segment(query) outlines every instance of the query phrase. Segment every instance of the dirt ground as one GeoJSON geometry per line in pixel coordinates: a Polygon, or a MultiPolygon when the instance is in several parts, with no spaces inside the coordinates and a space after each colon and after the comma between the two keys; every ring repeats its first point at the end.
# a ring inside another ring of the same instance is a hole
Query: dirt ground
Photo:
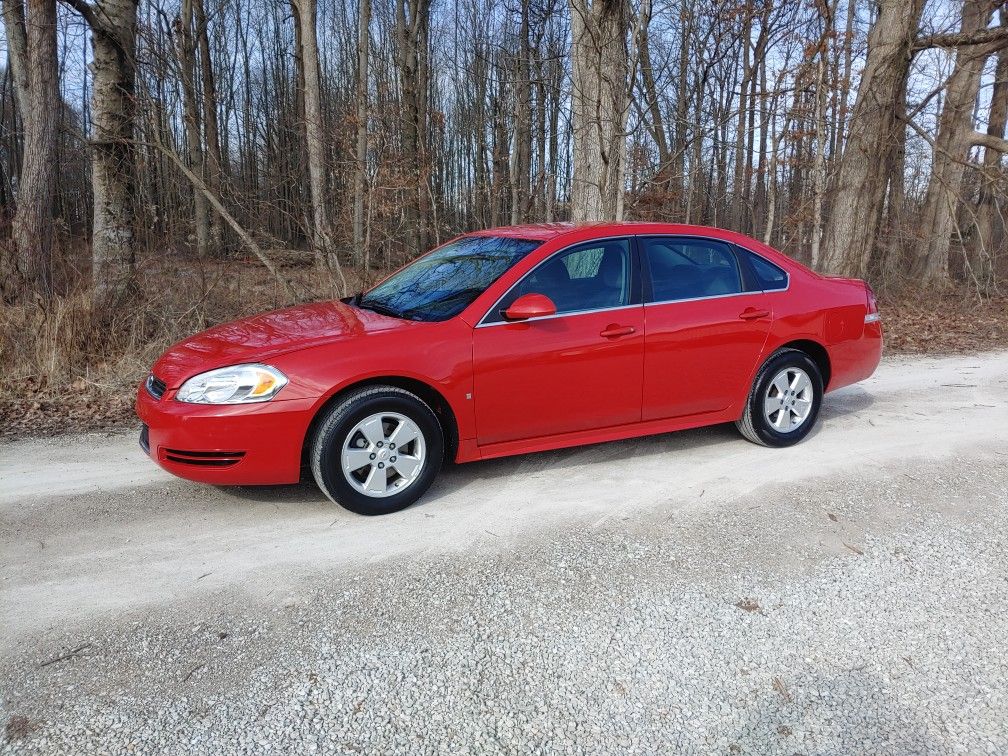
{"type": "Polygon", "coordinates": [[[826,396],[820,425],[803,443],[783,451],[756,447],[725,426],[448,468],[419,505],[391,516],[365,519],[333,506],[310,484],[271,488],[212,488],[174,479],[143,456],[132,432],[11,441],[0,446],[0,713],[8,729],[3,753],[135,752],[139,753],[378,752],[686,752],[701,753],[1004,752],[1008,745],[1008,662],[1002,648],[1008,573],[1004,513],[1008,500],[1008,352],[952,357],[889,357],[872,379],[826,396]]]}

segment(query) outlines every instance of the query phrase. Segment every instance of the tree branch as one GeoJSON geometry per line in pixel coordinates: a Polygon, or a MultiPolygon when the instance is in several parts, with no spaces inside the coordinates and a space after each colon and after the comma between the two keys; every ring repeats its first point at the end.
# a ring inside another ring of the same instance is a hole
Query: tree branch
{"type": "Polygon", "coordinates": [[[101,28],[93,7],[83,0],[60,0],[65,4],[72,8],[85,20],[92,30],[100,30],[101,28]]]}
{"type": "Polygon", "coordinates": [[[150,143],[138,142],[136,143],[155,148],[170,159],[196,190],[202,193],[248,248],[283,286],[293,302],[298,300],[298,293],[291,282],[284,276],[280,272],[269,258],[249,234],[228,211],[221,201],[206,185],[199,176],[189,169],[174,150],[156,140],[150,143]]]}
{"type": "Polygon", "coordinates": [[[991,44],[996,45],[1008,44],[1008,28],[990,28],[975,32],[934,34],[918,38],[912,45],[912,50],[916,52],[931,48],[950,48],[977,45],[991,44]]]}
{"type": "Polygon", "coordinates": [[[986,149],[993,150],[1004,154],[1008,154],[1008,140],[999,137],[993,134],[989,134],[981,132],[974,132],[970,139],[971,143],[976,146],[982,146],[986,149]]]}
{"type": "Polygon", "coordinates": [[[29,88],[28,70],[31,64],[29,57],[26,28],[25,11],[23,0],[2,0],[2,7],[4,26],[8,40],[8,58],[10,62],[16,100],[22,118],[29,117],[30,105],[28,98],[29,88]]]}

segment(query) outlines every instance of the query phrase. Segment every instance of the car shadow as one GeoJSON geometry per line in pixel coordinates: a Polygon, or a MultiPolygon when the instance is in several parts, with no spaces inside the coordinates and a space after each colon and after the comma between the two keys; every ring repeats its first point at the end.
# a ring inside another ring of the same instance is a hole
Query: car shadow
{"type": "MultiPolygon", "coordinates": [[[[718,445],[749,444],[739,434],[732,422],[705,427],[630,439],[600,443],[445,466],[429,491],[416,506],[432,503],[442,497],[449,496],[477,480],[495,480],[550,471],[559,472],[599,461],[619,462],[644,457],[657,457],[687,450],[695,450],[718,445]]],[[[318,506],[332,506],[312,480],[310,471],[303,471],[301,483],[290,485],[264,486],[216,486],[223,495],[260,503],[318,506]]],[[[870,407],[874,400],[864,389],[854,386],[826,395],[819,419],[827,423],[832,419],[857,414],[870,407]]],[[[804,441],[812,440],[824,431],[824,422],[818,422],[804,441]]]]}

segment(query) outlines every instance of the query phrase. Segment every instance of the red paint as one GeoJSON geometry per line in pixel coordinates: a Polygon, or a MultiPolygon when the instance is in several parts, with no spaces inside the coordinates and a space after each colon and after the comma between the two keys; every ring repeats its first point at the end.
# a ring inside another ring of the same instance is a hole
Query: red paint
{"type": "Polygon", "coordinates": [[[300,478],[302,449],[312,421],[324,404],[342,391],[362,382],[411,381],[438,392],[450,408],[457,428],[459,462],[665,432],[738,419],[758,366],[778,347],[794,341],[812,342],[826,350],[830,364],[828,391],[864,379],[877,368],[882,348],[881,323],[864,324],[870,295],[863,281],[823,277],[755,240],[733,232],[705,227],[625,223],[575,227],[559,224],[493,229],[478,234],[540,239],[544,243],[506,273],[458,316],[442,322],[417,322],[387,317],[338,302],[321,302],[272,312],[209,329],[170,348],[155,364],[152,372],[168,386],[160,401],[139,386],[136,412],[149,429],[151,457],[180,477],[218,484],[270,484],[295,482],[300,478]],[[744,247],[787,270],[789,289],[657,304],[637,304],[618,309],[475,327],[501,296],[539,262],[577,242],[635,235],[691,235],[723,240],[744,247]],[[183,381],[208,369],[247,362],[269,363],[288,376],[289,382],[271,402],[222,406],[184,404],[173,399],[183,381]],[[170,460],[168,450],[198,452],[225,465],[195,466],[170,460]],[[236,462],[209,453],[245,452],[236,462]]]}

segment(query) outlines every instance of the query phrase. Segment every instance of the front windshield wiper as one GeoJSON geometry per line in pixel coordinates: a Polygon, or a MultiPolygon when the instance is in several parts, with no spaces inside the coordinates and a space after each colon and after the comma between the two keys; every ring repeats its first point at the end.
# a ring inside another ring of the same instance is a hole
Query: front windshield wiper
{"type": "Polygon", "coordinates": [[[393,308],[383,304],[369,301],[366,302],[362,299],[358,298],[356,305],[357,307],[370,310],[379,314],[401,319],[409,319],[405,314],[393,308]]]}
{"type": "Polygon", "coordinates": [[[428,316],[432,314],[430,310],[439,306],[443,306],[459,299],[468,300],[464,306],[467,306],[479,296],[485,289],[477,287],[472,287],[464,289],[455,291],[434,299],[414,308],[408,308],[404,312],[407,316],[412,315],[424,315],[428,316]]]}

